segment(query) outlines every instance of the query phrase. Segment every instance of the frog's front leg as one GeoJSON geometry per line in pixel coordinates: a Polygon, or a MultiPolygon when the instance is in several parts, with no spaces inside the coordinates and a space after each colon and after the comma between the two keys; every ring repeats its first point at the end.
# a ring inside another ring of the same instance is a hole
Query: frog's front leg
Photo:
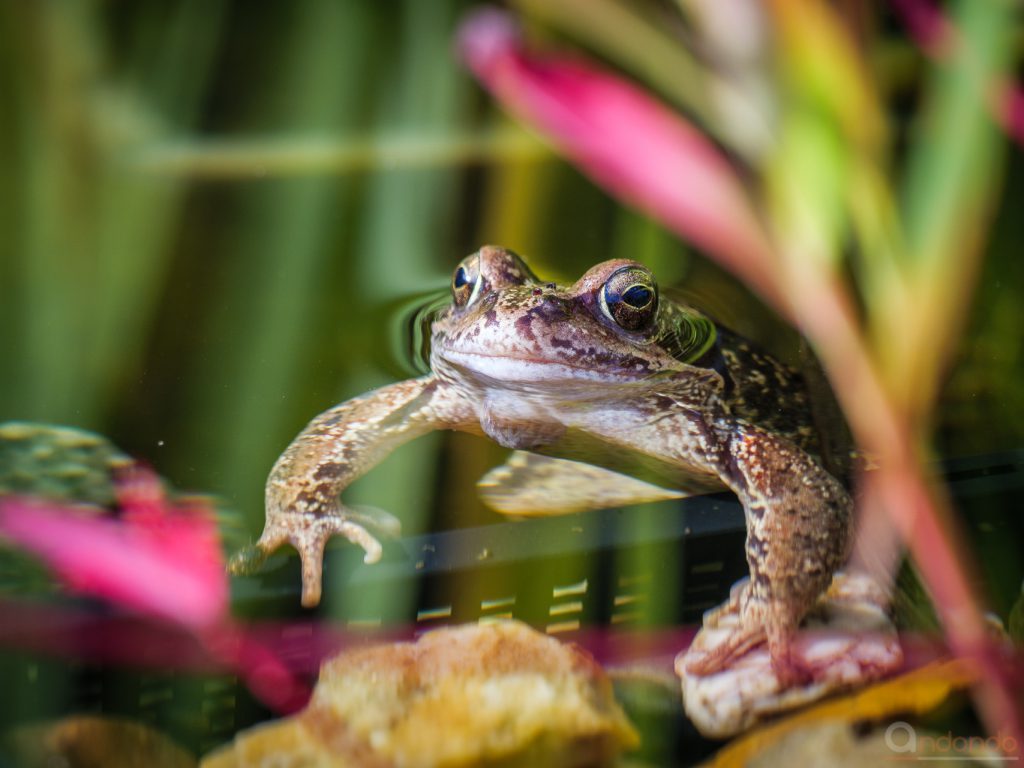
{"type": "Polygon", "coordinates": [[[689,662],[687,672],[707,675],[718,671],[766,638],[775,672],[783,686],[807,676],[799,660],[791,657],[791,640],[803,618],[830,584],[835,571],[843,565],[850,547],[853,503],[845,488],[812,457],[785,438],[744,423],[731,423],[726,430],[726,480],[744,505],[747,531],[746,554],[751,578],[730,600],[742,619],[740,628],[712,653],[689,662]]]}
{"type": "Polygon", "coordinates": [[[346,509],[339,501],[339,493],[398,446],[425,433],[441,428],[462,428],[474,418],[464,400],[448,384],[431,375],[386,386],[340,404],[314,418],[279,457],[270,474],[266,486],[266,518],[264,531],[252,550],[240,553],[230,562],[233,573],[252,571],[268,555],[285,543],[292,543],[302,559],[302,604],[309,607],[320,601],[322,556],[326,541],[337,533],[365,549],[365,562],[374,562],[380,558],[381,545],[367,527],[397,528],[397,520],[380,522],[346,509]]]}

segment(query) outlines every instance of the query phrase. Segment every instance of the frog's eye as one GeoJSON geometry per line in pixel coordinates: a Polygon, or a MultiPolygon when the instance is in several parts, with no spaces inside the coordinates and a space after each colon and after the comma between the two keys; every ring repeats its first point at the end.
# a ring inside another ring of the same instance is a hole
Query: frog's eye
{"type": "Polygon", "coordinates": [[[453,300],[456,306],[463,307],[467,306],[475,300],[480,291],[481,277],[479,266],[479,257],[475,254],[461,262],[453,274],[451,285],[453,300]]]}
{"type": "Polygon", "coordinates": [[[657,311],[658,301],[657,287],[652,274],[642,267],[626,266],[612,274],[600,289],[599,299],[602,312],[617,325],[627,331],[641,331],[653,321],[657,311]]]}

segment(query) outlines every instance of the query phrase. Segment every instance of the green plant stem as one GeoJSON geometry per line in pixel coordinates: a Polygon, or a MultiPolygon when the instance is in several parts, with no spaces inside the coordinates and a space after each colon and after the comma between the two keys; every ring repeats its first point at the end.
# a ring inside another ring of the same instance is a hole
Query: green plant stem
{"type": "Polygon", "coordinates": [[[530,161],[553,157],[549,149],[535,137],[519,128],[503,127],[491,132],[461,135],[445,132],[432,136],[419,131],[376,133],[363,137],[341,138],[332,136],[323,138],[227,139],[208,138],[149,144],[124,161],[129,169],[159,176],[222,180],[341,175],[362,170],[387,169],[391,171],[442,168],[468,163],[530,161]]]}

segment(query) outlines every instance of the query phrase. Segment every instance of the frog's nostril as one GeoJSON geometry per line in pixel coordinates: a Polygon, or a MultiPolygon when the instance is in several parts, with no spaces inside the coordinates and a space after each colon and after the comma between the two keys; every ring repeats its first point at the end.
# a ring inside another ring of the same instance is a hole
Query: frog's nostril
{"type": "Polygon", "coordinates": [[[570,301],[564,298],[556,296],[546,296],[542,301],[540,305],[543,309],[544,314],[550,317],[566,317],[571,316],[570,301]]]}

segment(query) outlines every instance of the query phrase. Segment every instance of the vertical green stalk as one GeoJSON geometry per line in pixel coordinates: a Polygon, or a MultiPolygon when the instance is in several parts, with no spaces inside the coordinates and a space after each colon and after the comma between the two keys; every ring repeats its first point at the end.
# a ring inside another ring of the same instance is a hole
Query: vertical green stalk
{"type": "MultiPolygon", "coordinates": [[[[369,177],[356,245],[353,283],[361,287],[361,302],[379,305],[445,282],[448,270],[459,260],[451,225],[456,216],[457,169],[419,170],[392,170],[383,167],[369,177]]],[[[465,77],[456,72],[450,50],[450,35],[456,21],[451,2],[426,4],[409,0],[403,4],[402,25],[398,31],[397,48],[403,54],[395,62],[394,88],[378,92],[375,130],[382,132],[451,133],[459,127],[465,96],[465,77]]],[[[346,496],[348,503],[364,503],[388,509],[401,517],[406,532],[424,530],[429,522],[439,443],[433,438],[424,438],[401,450],[355,485],[346,496]]],[[[355,372],[350,383],[364,390],[385,383],[389,378],[369,369],[355,372]]],[[[389,594],[390,606],[382,607],[385,614],[392,614],[400,604],[414,599],[416,594],[389,594]]],[[[351,603],[353,598],[339,587],[327,590],[328,599],[351,603]]],[[[373,328],[372,336],[384,335],[386,328],[373,328]]]]}
{"type": "MultiPolygon", "coordinates": [[[[318,361],[333,359],[332,350],[316,351],[310,329],[315,327],[317,298],[325,293],[325,274],[336,249],[333,238],[340,225],[350,225],[338,203],[346,182],[323,176],[252,181],[240,191],[238,221],[244,225],[236,240],[225,243],[224,270],[210,272],[225,280],[206,340],[214,354],[198,366],[191,384],[193,405],[187,443],[208,448],[208,454],[200,457],[205,482],[228,493],[257,530],[262,517],[263,483],[274,457],[314,412],[288,406],[291,402],[308,403],[310,370],[318,361]]],[[[261,101],[255,121],[268,123],[279,132],[294,127],[311,134],[340,132],[357,123],[367,55],[374,42],[369,32],[369,13],[365,4],[308,2],[294,5],[281,32],[280,59],[263,91],[274,97],[261,101]]],[[[332,403],[333,393],[317,393],[324,409],[332,403]]]]}
{"type": "MultiPolygon", "coordinates": [[[[12,188],[5,196],[20,212],[3,231],[12,260],[5,266],[0,295],[5,306],[9,377],[4,385],[18,406],[18,417],[94,425],[113,400],[113,387],[135,368],[155,307],[180,204],[181,183],[142,177],[126,172],[124,160],[142,144],[165,132],[171,121],[190,126],[206,86],[211,55],[216,46],[223,3],[192,0],[178,7],[146,53],[145,61],[129,67],[136,90],[114,82],[111,44],[95,3],[68,1],[4,7],[3,25],[12,87],[12,126],[4,132],[12,188]]],[[[146,14],[132,17],[132,24],[145,24],[146,14]]]]}
{"type": "Polygon", "coordinates": [[[88,281],[93,233],[90,205],[91,128],[83,86],[95,79],[96,62],[90,32],[88,15],[82,3],[10,5],[4,8],[4,26],[15,73],[9,172],[18,185],[15,196],[18,214],[5,238],[11,239],[17,266],[12,283],[1,287],[5,299],[18,308],[14,322],[20,366],[15,369],[22,385],[15,393],[23,417],[73,420],[81,406],[78,397],[83,360],[82,339],[89,315],[80,284],[88,281]]]}
{"type": "Polygon", "coordinates": [[[991,116],[995,89],[1012,65],[1013,3],[1006,0],[990,0],[986,2],[959,2],[954,9],[959,42],[948,61],[934,67],[927,90],[926,105],[909,159],[902,192],[908,259],[907,267],[915,297],[900,328],[889,329],[887,360],[889,379],[900,401],[917,414],[927,413],[937,396],[938,376],[962,327],[985,236],[997,199],[1005,143],[991,116]]]}
{"type": "Polygon", "coordinates": [[[104,410],[116,407],[115,392],[127,376],[137,373],[142,347],[147,337],[170,264],[180,224],[186,186],[180,179],[148,175],[128,167],[131,154],[147,143],[193,126],[210,82],[213,63],[221,42],[226,6],[225,0],[188,0],[173,9],[170,20],[162,24],[152,47],[139,54],[132,67],[140,90],[128,95],[112,89],[93,108],[99,128],[98,149],[99,162],[95,182],[95,253],[93,262],[94,286],[91,297],[91,334],[87,342],[84,375],[95,389],[93,397],[104,410]]]}

